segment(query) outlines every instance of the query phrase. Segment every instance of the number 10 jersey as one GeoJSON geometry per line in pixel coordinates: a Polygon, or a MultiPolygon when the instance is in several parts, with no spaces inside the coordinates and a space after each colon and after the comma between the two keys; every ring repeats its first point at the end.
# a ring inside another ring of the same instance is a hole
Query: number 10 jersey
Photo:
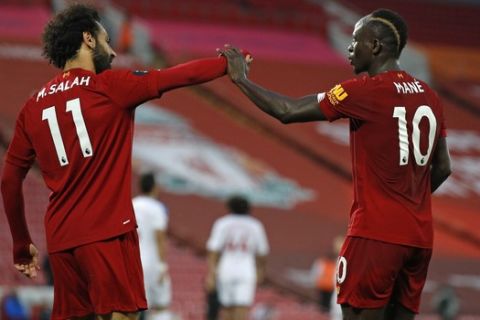
{"type": "Polygon", "coordinates": [[[354,199],[350,214],[348,235],[431,249],[433,241],[433,231],[431,202],[430,168],[433,154],[439,138],[446,136],[444,116],[442,106],[436,93],[423,82],[402,71],[388,71],[372,77],[365,76],[346,81],[336,86],[329,91],[318,95],[319,105],[329,122],[341,118],[348,118],[350,122],[350,144],[352,160],[354,199]]]}

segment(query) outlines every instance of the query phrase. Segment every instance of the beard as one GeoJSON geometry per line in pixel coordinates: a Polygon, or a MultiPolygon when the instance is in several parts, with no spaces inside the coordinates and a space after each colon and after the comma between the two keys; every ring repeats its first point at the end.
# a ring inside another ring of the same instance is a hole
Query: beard
{"type": "Polygon", "coordinates": [[[111,63],[113,59],[112,58],[101,45],[97,45],[93,50],[93,61],[96,73],[98,74],[106,70],[111,69],[111,63]]]}

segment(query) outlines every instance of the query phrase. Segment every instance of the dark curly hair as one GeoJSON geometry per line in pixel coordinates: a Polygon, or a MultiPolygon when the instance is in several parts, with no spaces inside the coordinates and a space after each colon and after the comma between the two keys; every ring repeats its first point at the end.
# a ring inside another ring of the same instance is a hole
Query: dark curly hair
{"type": "Polygon", "coordinates": [[[63,69],[67,61],[75,57],[83,41],[83,32],[89,32],[92,36],[96,37],[100,29],[99,26],[100,18],[98,12],[92,7],[80,4],[74,4],[56,15],[45,27],[43,35],[43,55],[50,63],[59,68],[63,69]]]}
{"type": "Polygon", "coordinates": [[[226,204],[231,213],[236,214],[245,215],[249,214],[250,208],[250,204],[249,202],[244,196],[240,195],[233,195],[228,199],[226,204]]]}
{"type": "Polygon", "coordinates": [[[155,176],[153,172],[149,172],[142,174],[140,177],[139,184],[141,192],[147,194],[151,192],[154,188],[155,186],[155,176]]]}

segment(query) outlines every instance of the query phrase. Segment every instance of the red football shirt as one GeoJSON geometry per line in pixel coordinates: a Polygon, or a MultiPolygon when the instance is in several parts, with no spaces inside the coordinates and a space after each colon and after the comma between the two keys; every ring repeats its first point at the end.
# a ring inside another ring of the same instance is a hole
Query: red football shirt
{"type": "Polygon", "coordinates": [[[350,143],[352,159],[354,192],[354,201],[351,209],[348,235],[374,239],[394,243],[428,248],[432,247],[433,233],[431,202],[430,168],[433,152],[440,136],[445,136],[444,116],[439,98],[427,84],[402,71],[389,71],[372,77],[366,76],[346,81],[332,88],[329,92],[318,94],[320,107],[330,122],[340,118],[350,118],[350,143]]]}
{"type": "Polygon", "coordinates": [[[28,169],[36,159],[48,188],[52,191],[45,219],[45,223],[48,252],[55,252],[120,235],[134,229],[136,225],[131,198],[131,160],[135,107],[148,100],[160,96],[163,91],[191,84],[207,81],[225,74],[226,62],[224,58],[198,60],[168,69],[145,72],[139,72],[110,70],[97,74],[81,69],[73,69],[59,75],[48,83],[25,104],[18,117],[15,132],[7,153],[6,162],[14,166],[28,169]]]}

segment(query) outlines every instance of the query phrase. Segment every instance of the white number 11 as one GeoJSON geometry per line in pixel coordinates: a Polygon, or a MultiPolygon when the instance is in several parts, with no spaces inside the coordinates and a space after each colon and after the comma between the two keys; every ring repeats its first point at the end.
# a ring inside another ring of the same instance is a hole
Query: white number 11
{"type": "MultiPolygon", "coordinates": [[[[90,157],[93,155],[93,151],[91,143],[84,120],[81,109],[80,98],[70,100],[66,102],[66,111],[71,112],[82,152],[84,157],[90,157]]],[[[58,123],[55,106],[53,106],[43,110],[42,115],[42,120],[47,120],[59,162],[61,166],[68,165],[69,162],[66,153],[65,148],[58,123]]]]}

